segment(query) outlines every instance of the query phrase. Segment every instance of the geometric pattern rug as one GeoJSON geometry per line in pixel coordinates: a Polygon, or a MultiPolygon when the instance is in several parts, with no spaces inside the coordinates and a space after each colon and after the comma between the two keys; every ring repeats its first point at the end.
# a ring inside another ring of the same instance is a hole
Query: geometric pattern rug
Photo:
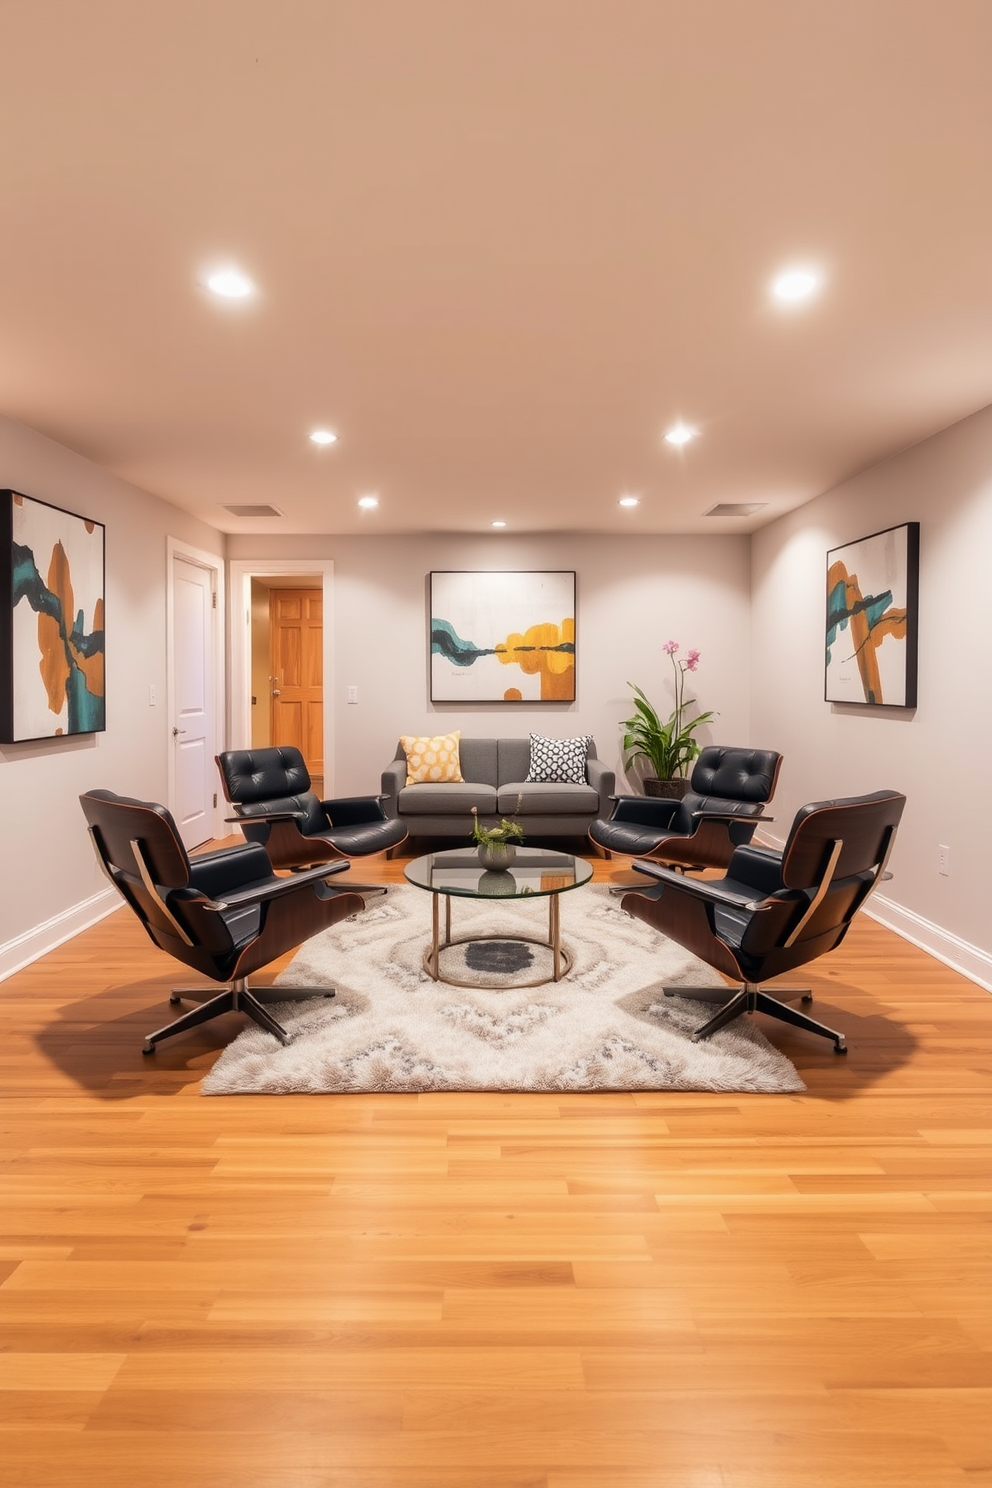
{"type": "MultiPolygon", "coordinates": [[[[527,988],[452,985],[431,980],[422,965],[430,934],[431,900],[427,892],[404,884],[368,901],[367,910],[307,941],[277,980],[293,986],[334,986],[334,1000],[278,1004],[272,1011],[293,1036],[288,1047],[252,1023],[227,1047],[200,1087],[205,1095],[453,1091],[683,1091],[798,1092],[805,1088],[793,1064],[772,1046],[749,1017],[743,1017],[697,1045],[688,1037],[711,1013],[704,1005],[662,995],[664,985],[712,985],[721,979],[705,964],[624,911],[603,885],[588,885],[561,895],[562,942],[574,961],[564,980],[527,988]]],[[[498,936],[547,935],[547,899],[500,901],[454,900],[451,933],[497,936],[471,947],[449,947],[444,968],[461,980],[508,981],[538,974],[547,951],[498,936]]]]}

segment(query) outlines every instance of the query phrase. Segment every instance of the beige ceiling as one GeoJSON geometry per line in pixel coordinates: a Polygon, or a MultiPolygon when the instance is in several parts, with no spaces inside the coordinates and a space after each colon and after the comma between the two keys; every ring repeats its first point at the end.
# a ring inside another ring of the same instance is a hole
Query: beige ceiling
{"type": "Polygon", "coordinates": [[[0,0],[0,202],[0,409],[227,532],[487,531],[496,517],[516,531],[665,532],[749,530],[992,401],[992,2],[985,0],[115,0],[0,0]],[[827,278],[817,302],[789,313],[773,307],[766,289],[775,270],[796,260],[817,262],[827,278]],[[260,287],[251,303],[219,304],[201,285],[208,268],[236,261],[260,287]],[[715,502],[767,502],[750,521],[704,518],[715,502]],[[700,439],[679,453],[660,438],[677,417],[699,426],[700,439]],[[272,503],[286,515],[264,521],[232,518],[224,506],[272,503]],[[338,446],[318,452],[306,437],[320,423],[339,432],[338,446]],[[378,512],[359,513],[356,498],[378,492],[378,512]],[[634,514],[616,507],[626,490],[643,498],[634,514]]]}

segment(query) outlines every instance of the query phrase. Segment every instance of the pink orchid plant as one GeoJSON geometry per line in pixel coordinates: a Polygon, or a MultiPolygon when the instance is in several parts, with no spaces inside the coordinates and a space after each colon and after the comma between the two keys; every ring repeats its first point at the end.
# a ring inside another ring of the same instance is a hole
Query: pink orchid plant
{"type": "Polygon", "coordinates": [[[646,758],[659,779],[682,778],[687,772],[687,768],[700,752],[700,747],[693,737],[694,731],[715,716],[712,710],[702,713],[686,721],[685,714],[695,706],[695,699],[684,699],[686,672],[696,672],[701,656],[697,648],[688,649],[684,658],[679,657],[680,643],[669,639],[662,648],[673,664],[675,706],[668,720],[664,722],[639,686],[629,683],[634,693],[635,715],[622,723],[625,730],[622,746],[626,753],[625,764],[638,757],[646,758]]]}

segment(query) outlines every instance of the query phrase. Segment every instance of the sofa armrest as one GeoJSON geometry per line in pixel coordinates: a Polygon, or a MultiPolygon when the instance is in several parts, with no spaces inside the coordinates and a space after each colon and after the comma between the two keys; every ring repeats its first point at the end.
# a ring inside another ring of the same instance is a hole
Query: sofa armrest
{"type": "Polygon", "coordinates": [[[398,796],[401,789],[405,786],[407,773],[407,762],[405,758],[395,759],[383,770],[381,778],[381,801],[386,817],[391,820],[399,819],[398,796]]]}
{"type": "Polygon", "coordinates": [[[609,817],[611,799],[615,790],[615,771],[607,767],[605,762],[596,757],[589,757],[586,762],[587,782],[599,793],[599,804],[597,814],[601,819],[609,817]]]}

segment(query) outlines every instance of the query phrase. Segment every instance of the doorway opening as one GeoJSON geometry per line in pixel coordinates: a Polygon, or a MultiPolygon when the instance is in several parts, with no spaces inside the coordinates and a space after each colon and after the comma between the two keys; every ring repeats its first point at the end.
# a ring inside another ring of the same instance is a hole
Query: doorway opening
{"type": "Polygon", "coordinates": [[[254,749],[277,745],[296,746],[304,757],[316,795],[323,794],[324,761],[323,694],[323,594],[319,574],[291,577],[251,578],[251,744],[254,749]]]}
{"type": "Polygon", "coordinates": [[[232,560],[229,566],[231,605],[230,641],[231,645],[229,747],[234,749],[289,744],[299,747],[308,763],[317,795],[333,795],[332,623],[333,563],[329,560],[270,560],[232,560]]]}

